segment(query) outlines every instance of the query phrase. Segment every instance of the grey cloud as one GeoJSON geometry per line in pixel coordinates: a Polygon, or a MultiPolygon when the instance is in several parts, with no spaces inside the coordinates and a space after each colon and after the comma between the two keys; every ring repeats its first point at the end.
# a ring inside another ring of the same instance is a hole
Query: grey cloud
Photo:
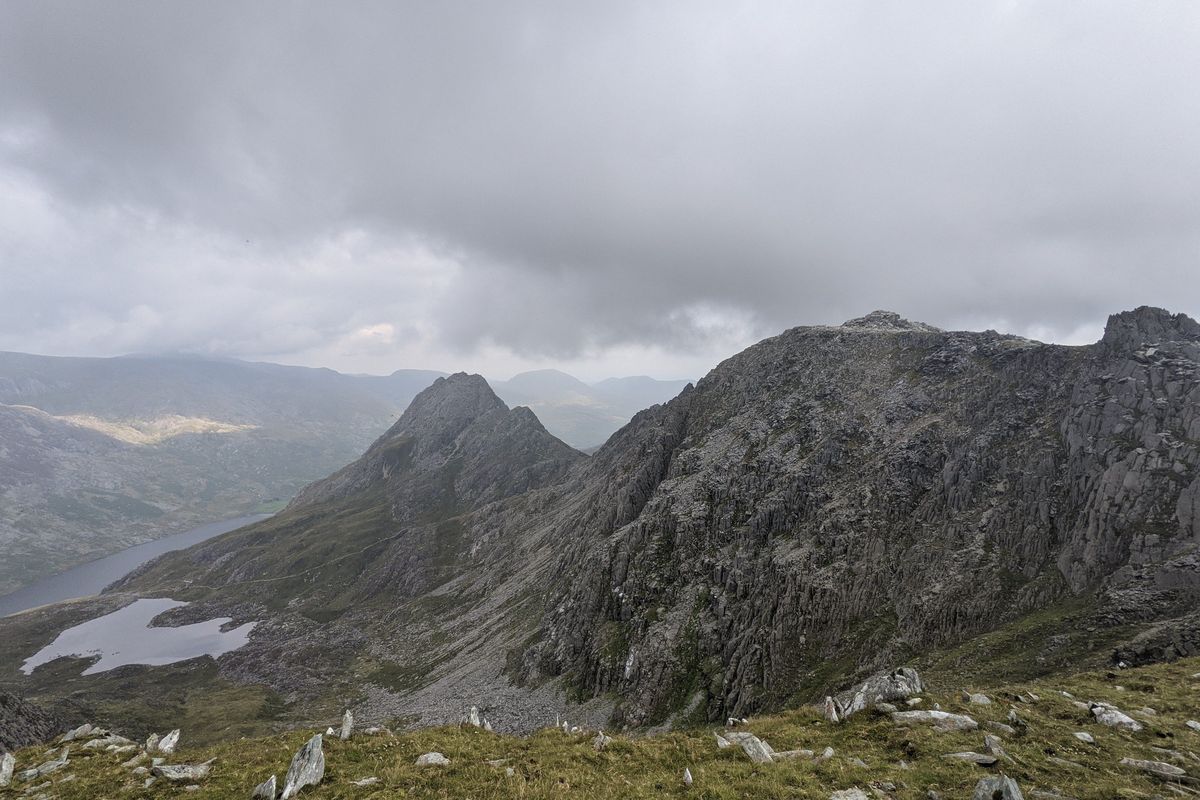
{"type": "Polygon", "coordinates": [[[53,249],[71,303],[58,302],[58,281],[27,281],[23,313],[49,318],[90,311],[121,319],[142,305],[167,319],[127,328],[131,347],[150,330],[220,350],[287,353],[384,321],[402,327],[418,316],[433,345],[468,352],[489,342],[532,357],[564,357],[627,344],[656,343],[685,352],[806,322],[834,322],[883,306],[945,326],[996,324],[1063,337],[1117,309],[1148,302],[1194,313],[1200,306],[1200,157],[1199,10],[1192,2],[1163,2],[1151,12],[1123,3],[987,3],[531,3],[8,3],[0,9],[0,167],[43,189],[81,241],[44,247],[18,231],[7,233],[3,273],[41,268],[30,259],[53,249]],[[288,277],[303,254],[357,230],[374,249],[369,268],[347,266],[345,285],[288,277]],[[76,263],[104,216],[146,221],[140,236],[166,245],[93,250],[89,264],[76,263]],[[450,266],[432,288],[383,255],[415,243],[450,266]],[[143,297],[126,289],[155,255],[215,248],[186,267],[166,263],[143,297]],[[232,297],[236,314],[187,313],[192,286],[224,266],[222,292],[197,292],[197,302],[232,297]],[[251,307],[267,330],[233,321],[251,307]],[[247,239],[254,255],[222,255],[247,239]]]}

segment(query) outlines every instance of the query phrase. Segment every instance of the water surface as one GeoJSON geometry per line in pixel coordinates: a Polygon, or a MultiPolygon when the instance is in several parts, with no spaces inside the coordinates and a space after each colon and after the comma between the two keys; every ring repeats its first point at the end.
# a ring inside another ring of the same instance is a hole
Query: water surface
{"type": "Polygon", "coordinates": [[[97,594],[105,587],[123,577],[142,564],[164,553],[185,548],[227,532],[264,519],[270,515],[261,514],[240,517],[219,522],[206,524],[187,531],[128,548],[117,553],[76,567],[56,575],[47,577],[0,598],[0,617],[55,602],[97,594]]]}
{"type": "Polygon", "coordinates": [[[150,627],[151,620],[161,612],[188,604],[166,598],[160,599],[140,599],[119,610],[64,630],[54,641],[25,661],[20,670],[28,676],[36,667],[64,656],[100,656],[99,660],[83,671],[83,675],[98,674],[126,664],[165,665],[205,655],[215,657],[245,645],[256,623],[250,622],[225,632],[219,629],[231,619],[220,618],[178,627],[150,627]]]}

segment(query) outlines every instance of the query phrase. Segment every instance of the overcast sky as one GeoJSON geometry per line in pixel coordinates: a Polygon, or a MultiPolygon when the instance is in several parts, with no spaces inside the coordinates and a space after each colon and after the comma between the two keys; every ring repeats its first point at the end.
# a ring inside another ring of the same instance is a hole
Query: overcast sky
{"type": "Polygon", "coordinates": [[[1072,344],[1098,339],[1106,314],[1145,303],[1200,315],[1200,4],[1192,0],[987,2],[545,2],[77,2],[0,0],[0,349],[83,355],[179,350],[378,372],[404,367],[475,370],[496,377],[551,364],[591,379],[620,373],[691,378],[755,340],[796,324],[835,323],[880,307],[944,327],[997,329],[1072,344]]]}

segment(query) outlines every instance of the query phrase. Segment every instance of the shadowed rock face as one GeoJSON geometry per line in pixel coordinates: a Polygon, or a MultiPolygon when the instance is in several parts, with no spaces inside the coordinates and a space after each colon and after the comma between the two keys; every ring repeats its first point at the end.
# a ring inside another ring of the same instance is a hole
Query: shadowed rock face
{"type": "Polygon", "coordinates": [[[48,740],[67,729],[65,723],[51,713],[10,693],[0,691],[0,752],[12,751],[48,740]]]}
{"type": "Polygon", "coordinates": [[[1111,621],[1186,621],[1200,597],[1200,327],[1188,317],[1145,308],[1113,316],[1102,341],[1086,348],[1048,345],[990,332],[948,332],[879,311],[841,326],[792,329],[727,360],[672,401],[639,414],[589,460],[551,437],[526,409],[507,410],[478,376],[457,375],[436,382],[360,460],[304,491],[283,516],[158,561],[125,587],[208,601],[207,612],[243,603],[239,616],[263,620],[250,645],[222,660],[224,673],[302,695],[305,681],[363,654],[419,671],[421,679],[380,699],[388,713],[420,713],[426,722],[458,719],[465,699],[493,692],[515,716],[547,678],[561,678],[583,697],[619,696],[618,722],[646,725],[689,703],[713,720],[802,699],[848,672],[876,671],[931,646],[954,643],[1067,597],[1085,596],[1111,621]]]}

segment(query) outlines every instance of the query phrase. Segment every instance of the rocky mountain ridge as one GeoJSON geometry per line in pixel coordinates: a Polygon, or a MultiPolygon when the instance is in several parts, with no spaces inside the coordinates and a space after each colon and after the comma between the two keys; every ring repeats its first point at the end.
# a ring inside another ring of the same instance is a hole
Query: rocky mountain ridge
{"type": "Polygon", "coordinates": [[[260,622],[248,646],[221,658],[225,679],[271,687],[302,710],[328,696],[355,697],[364,716],[403,716],[426,724],[459,719],[464,701],[506,711],[490,715],[502,729],[525,729],[573,699],[578,717],[622,726],[723,718],[813,700],[847,680],[1069,605],[1073,616],[1038,627],[1031,673],[1106,660],[1115,644],[1145,660],[1195,653],[1200,472],[1200,336],[1192,319],[1146,307],[1112,316],[1102,342],[1081,348],[1050,345],[992,332],[946,332],[881,311],[840,326],[793,328],[726,361],[670,402],[642,411],[589,459],[554,440],[528,411],[507,409],[477,377],[459,375],[436,382],[358,462],[309,488],[279,517],[158,560],[116,589],[194,601],[173,620],[221,615],[260,622]]]}

